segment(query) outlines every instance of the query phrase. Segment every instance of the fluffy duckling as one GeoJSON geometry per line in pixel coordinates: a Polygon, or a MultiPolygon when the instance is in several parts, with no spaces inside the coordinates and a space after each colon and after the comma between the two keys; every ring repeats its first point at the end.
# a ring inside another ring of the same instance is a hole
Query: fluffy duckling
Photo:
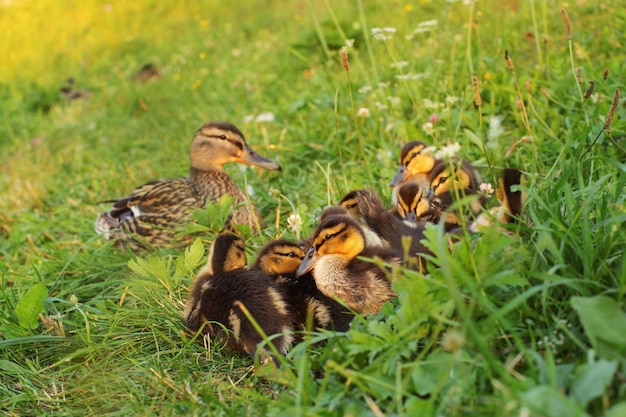
{"type": "Polygon", "coordinates": [[[390,184],[391,187],[395,187],[393,194],[393,201],[396,202],[398,189],[397,186],[403,183],[410,182],[418,184],[422,189],[427,190],[430,184],[429,175],[435,165],[438,161],[434,155],[434,147],[428,147],[423,141],[411,141],[404,145],[400,152],[398,169],[393,179],[390,184]]]}
{"type": "Polygon", "coordinates": [[[304,257],[305,253],[297,243],[284,239],[280,239],[267,244],[259,251],[255,267],[274,279],[285,294],[285,298],[290,307],[291,313],[293,319],[294,329],[307,330],[308,315],[312,313],[313,329],[329,329],[339,331],[347,331],[354,315],[345,307],[336,301],[324,295],[317,289],[312,275],[308,273],[296,279],[295,274],[304,257]]]}
{"type": "Polygon", "coordinates": [[[430,187],[428,193],[429,202],[429,207],[427,211],[419,211],[416,213],[422,220],[437,223],[443,220],[446,225],[446,230],[450,230],[459,226],[462,221],[459,217],[460,213],[458,212],[449,211],[448,208],[459,198],[470,195],[478,195],[477,199],[471,201],[470,206],[471,213],[470,216],[476,216],[480,214],[485,203],[486,199],[478,194],[480,178],[477,172],[468,161],[457,161],[459,160],[445,161],[442,160],[435,165],[430,175],[430,187]]]}
{"type": "Polygon", "coordinates": [[[522,173],[518,169],[510,168],[505,168],[498,179],[498,185],[496,189],[496,197],[500,205],[492,208],[486,212],[484,212],[470,225],[470,231],[475,232],[479,231],[481,227],[484,227],[493,224],[494,220],[499,223],[504,224],[516,223],[521,215],[524,202],[524,197],[522,191],[518,189],[513,192],[512,187],[521,185],[522,179],[522,173]]]}
{"type": "Polygon", "coordinates": [[[396,252],[381,248],[366,248],[366,238],[359,223],[350,216],[331,216],[318,226],[314,234],[313,244],[296,272],[296,277],[301,277],[311,271],[317,287],[327,297],[336,298],[343,302],[354,311],[361,314],[371,314],[379,312],[384,302],[388,301],[395,295],[391,287],[391,282],[387,277],[387,273],[376,264],[358,258],[358,257],[379,258],[383,261],[399,265],[401,261],[396,252]]]}
{"type": "Polygon", "coordinates": [[[351,191],[341,200],[340,205],[346,208],[349,214],[359,221],[366,239],[366,247],[380,247],[389,248],[402,258],[405,254],[403,238],[410,237],[410,244],[407,254],[412,264],[419,270],[426,272],[425,262],[420,255],[429,252],[420,241],[424,239],[423,227],[407,223],[385,208],[380,197],[374,190],[367,188],[351,191]],[[376,238],[380,240],[381,244],[376,245],[376,238]]]}
{"type": "Polygon", "coordinates": [[[408,182],[402,184],[397,187],[397,195],[398,201],[395,208],[394,213],[398,215],[401,219],[406,220],[406,223],[413,227],[417,227],[418,223],[418,217],[427,212],[430,206],[429,201],[421,186],[416,183],[408,182]]]}
{"type": "MultiPolygon", "coordinates": [[[[271,340],[281,354],[286,354],[293,341],[292,329],[292,320],[289,314],[289,307],[282,292],[270,277],[248,266],[242,239],[233,235],[221,235],[216,239],[211,247],[206,266],[199,272],[192,286],[183,314],[189,328],[195,332],[201,330],[203,334],[216,338],[236,352],[246,353],[254,360],[258,345],[263,339],[245,315],[239,305],[245,306],[267,336],[278,335],[271,340]]],[[[263,357],[270,356],[277,365],[278,363],[267,348],[261,353],[263,357]]]]}
{"type": "Polygon", "coordinates": [[[223,165],[230,162],[238,162],[272,170],[280,170],[280,166],[273,161],[261,156],[248,146],[242,133],[232,124],[225,122],[209,122],[201,127],[196,133],[191,145],[190,156],[190,177],[151,181],[138,187],[128,196],[113,202],[113,206],[106,212],[100,214],[95,223],[96,233],[104,234],[107,239],[115,238],[119,245],[129,247],[134,250],[147,245],[159,246],[173,244],[177,227],[187,222],[193,209],[204,207],[208,202],[215,203],[224,195],[233,197],[233,210],[227,226],[234,224],[244,224],[252,228],[261,227],[262,219],[258,211],[248,200],[246,194],[240,189],[223,169],[223,165]]]}

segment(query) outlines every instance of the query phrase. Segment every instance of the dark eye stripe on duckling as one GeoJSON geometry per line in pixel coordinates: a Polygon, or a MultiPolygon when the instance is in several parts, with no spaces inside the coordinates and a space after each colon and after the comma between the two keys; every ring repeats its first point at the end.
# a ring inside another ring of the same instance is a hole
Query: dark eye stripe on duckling
{"type": "MultiPolygon", "coordinates": [[[[343,223],[342,223],[335,226],[326,228],[323,230],[327,230],[330,229],[330,231],[323,236],[321,242],[318,243],[314,245],[317,251],[326,241],[327,241],[339,235],[344,232],[347,228],[345,224],[343,223]],[[339,228],[339,230],[335,231],[332,230],[337,228],[339,228]]],[[[315,240],[318,242],[319,238],[315,240]]]]}

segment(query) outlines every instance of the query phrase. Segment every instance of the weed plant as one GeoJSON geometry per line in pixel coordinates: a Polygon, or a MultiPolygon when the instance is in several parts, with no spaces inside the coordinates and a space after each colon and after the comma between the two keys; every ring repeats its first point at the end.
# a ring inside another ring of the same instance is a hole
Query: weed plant
{"type": "Polygon", "coordinates": [[[193,2],[21,0],[1,4],[0,133],[0,410],[7,415],[248,415],[601,416],[626,416],[625,220],[626,156],[623,92],[625,10],[617,0],[562,3],[547,1],[297,1],[193,2]],[[525,221],[506,230],[487,229],[478,236],[466,232],[452,248],[441,227],[428,227],[426,245],[431,249],[429,276],[400,269],[393,286],[399,296],[375,317],[356,317],[348,333],[312,332],[291,351],[279,368],[263,367],[188,332],[180,315],[192,281],[218,228],[215,220],[225,213],[219,205],[197,213],[198,225],[188,228],[200,238],[184,251],[162,250],[136,254],[117,250],[93,232],[93,221],[106,206],[97,202],[123,196],[147,180],[186,175],[189,145],[194,131],[207,120],[229,120],[240,127],[254,148],[283,165],[281,174],[231,166],[226,169],[248,191],[266,220],[262,234],[246,237],[250,258],[268,240],[279,237],[297,238],[311,234],[321,209],[353,189],[370,186],[388,199],[401,145],[416,138],[439,147],[456,143],[490,183],[503,167],[517,167],[525,173],[525,221]],[[148,62],[158,67],[159,77],[139,81],[135,74],[148,62]],[[289,227],[287,219],[296,213],[304,220],[300,231],[289,227]]]}

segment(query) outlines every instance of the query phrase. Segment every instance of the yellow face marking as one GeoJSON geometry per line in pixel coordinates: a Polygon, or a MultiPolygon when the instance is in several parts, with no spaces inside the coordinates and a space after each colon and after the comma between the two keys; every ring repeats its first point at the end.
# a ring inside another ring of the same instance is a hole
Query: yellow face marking
{"type": "Polygon", "coordinates": [[[285,245],[281,245],[275,247],[261,258],[260,263],[261,270],[267,274],[272,275],[288,274],[293,273],[297,270],[301,262],[305,255],[304,251],[300,248],[296,246],[285,245]]]}
{"type": "Polygon", "coordinates": [[[355,257],[362,252],[365,246],[365,240],[361,231],[353,225],[349,225],[345,223],[339,223],[339,224],[323,229],[319,232],[314,241],[314,245],[318,254],[322,256],[332,254],[343,255],[347,258],[351,258],[355,257]]]}

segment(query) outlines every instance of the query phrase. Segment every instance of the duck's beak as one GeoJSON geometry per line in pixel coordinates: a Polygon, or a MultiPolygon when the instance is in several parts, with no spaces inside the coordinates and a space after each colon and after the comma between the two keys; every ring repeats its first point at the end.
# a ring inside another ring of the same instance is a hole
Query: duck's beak
{"type": "Polygon", "coordinates": [[[430,202],[434,196],[434,192],[432,188],[430,188],[427,193],[426,196],[427,200],[430,202]]]}
{"type": "Polygon", "coordinates": [[[242,155],[234,159],[238,162],[251,165],[270,170],[281,170],[280,165],[273,161],[260,155],[250,147],[246,144],[244,147],[242,155]]]}
{"type": "Polygon", "coordinates": [[[406,178],[408,174],[408,171],[404,165],[400,165],[402,166],[399,166],[396,174],[390,184],[390,187],[393,187],[402,183],[406,178]]]}
{"type": "Polygon", "coordinates": [[[311,247],[305,256],[300,265],[296,271],[296,277],[299,277],[311,271],[313,268],[319,256],[315,250],[315,247],[311,247]]]}
{"type": "Polygon", "coordinates": [[[412,211],[410,212],[405,213],[405,219],[412,222],[417,222],[415,212],[412,211]]]}

